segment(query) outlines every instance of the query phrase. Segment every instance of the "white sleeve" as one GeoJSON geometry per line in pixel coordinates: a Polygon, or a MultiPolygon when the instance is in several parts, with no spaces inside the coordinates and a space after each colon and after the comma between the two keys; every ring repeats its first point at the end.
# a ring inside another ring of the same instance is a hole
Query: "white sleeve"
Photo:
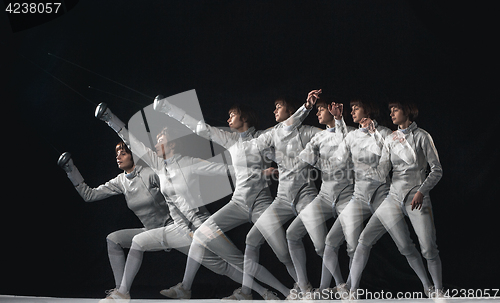
{"type": "Polygon", "coordinates": [[[336,133],[341,133],[344,139],[346,137],[349,131],[347,127],[343,118],[343,116],[340,120],[336,120],[335,118],[335,123],[336,133]]]}
{"type": "Polygon", "coordinates": [[[77,191],[84,200],[86,202],[92,202],[96,201],[101,200],[114,195],[123,194],[124,191],[117,177],[105,183],[96,188],[90,188],[84,181],[75,187],[77,191]]]}
{"type": "Polygon", "coordinates": [[[308,109],[303,105],[297,109],[295,113],[286,120],[282,122],[287,128],[299,127],[308,115],[312,108],[308,109]]]}
{"type": "Polygon", "coordinates": [[[443,172],[442,167],[440,163],[438,154],[434,144],[431,136],[426,133],[426,135],[422,141],[422,149],[430,167],[430,172],[418,190],[425,196],[427,196],[432,188],[438,183],[442,176],[443,172]]]}
{"type": "Polygon", "coordinates": [[[170,110],[166,114],[175,119],[187,127],[196,134],[206,139],[211,140],[224,147],[227,149],[231,145],[235,143],[231,140],[232,133],[215,127],[213,127],[201,120],[196,119],[188,114],[183,110],[174,105],[169,103],[170,110]]]}
{"type": "Polygon", "coordinates": [[[199,175],[212,176],[223,175],[227,175],[228,172],[234,175],[234,167],[231,165],[225,165],[220,163],[212,162],[197,158],[192,158],[192,165],[190,165],[190,169],[195,173],[199,175]]]}
{"type": "Polygon", "coordinates": [[[387,137],[382,148],[381,153],[381,157],[377,166],[378,167],[374,167],[366,166],[366,170],[365,177],[384,183],[386,182],[386,178],[390,171],[392,167],[391,159],[390,156],[391,152],[389,147],[390,141],[390,137],[387,137]]]}
{"type": "Polygon", "coordinates": [[[317,143],[318,143],[316,137],[313,137],[306,145],[304,149],[302,150],[298,156],[298,158],[304,162],[314,166],[318,161],[319,157],[319,147],[317,143]]]}

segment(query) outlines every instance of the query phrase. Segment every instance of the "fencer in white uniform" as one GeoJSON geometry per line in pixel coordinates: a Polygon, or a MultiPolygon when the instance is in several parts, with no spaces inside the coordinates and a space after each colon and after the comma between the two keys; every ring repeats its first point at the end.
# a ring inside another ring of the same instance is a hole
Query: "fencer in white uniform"
{"type": "MultiPolygon", "coordinates": [[[[167,98],[161,99],[156,98],[154,105],[155,110],[166,114],[182,123],[195,133],[220,145],[227,149],[231,156],[236,178],[235,190],[230,201],[207,220],[195,231],[190,250],[184,278],[181,283],[163,292],[166,296],[173,298],[183,298],[184,291],[190,289],[195,275],[204,254],[204,246],[231,264],[243,270],[244,257],[242,252],[226,237],[225,232],[245,223],[256,221],[273,200],[266,180],[263,176],[263,171],[272,173],[272,169],[264,159],[264,151],[259,150],[256,144],[242,144],[260,135],[264,131],[256,131],[253,125],[257,115],[250,109],[243,105],[235,105],[229,111],[228,125],[235,131],[231,131],[211,126],[191,116],[182,109],[172,104],[167,98]]],[[[275,278],[264,268],[260,268],[256,278],[283,293],[289,290],[275,278]]],[[[237,299],[252,300],[250,285],[246,291],[244,284],[243,289],[239,288],[231,295],[237,299]]],[[[254,282],[253,287],[264,299],[278,299],[273,293],[254,282]]]]}
{"type": "Polygon", "coordinates": [[[311,177],[311,166],[307,165],[298,170],[288,166],[288,159],[295,159],[315,134],[321,131],[319,128],[303,125],[302,122],[315,104],[308,98],[305,104],[300,107],[292,116],[284,99],[276,101],[275,117],[278,124],[267,132],[248,142],[249,144],[256,143],[260,149],[272,147],[275,151],[275,161],[278,165],[279,181],[276,197],[272,203],[256,222],[247,235],[245,255],[245,271],[251,279],[254,275],[259,258],[259,249],[265,238],[279,259],[286,267],[293,279],[297,282],[297,276],[289,252],[283,225],[288,221],[299,214],[316,196],[318,192],[311,177]]]}
{"type": "MultiPolygon", "coordinates": [[[[316,134],[301,152],[298,157],[303,163],[307,163],[321,170],[322,183],[319,193],[313,201],[305,207],[289,226],[286,233],[290,253],[298,278],[298,284],[303,292],[308,291],[307,287],[310,283],[307,276],[306,259],[306,253],[301,239],[308,233],[318,255],[322,258],[325,246],[325,239],[328,232],[326,221],[339,215],[350,200],[354,190],[352,164],[347,162],[340,166],[331,167],[329,160],[342,142],[347,133],[353,131],[354,127],[347,127],[342,116],[343,105],[339,104],[327,104],[323,98],[316,102],[318,123],[326,125],[326,129],[316,134]]],[[[332,276],[328,269],[323,266],[319,291],[329,287],[332,276]]],[[[337,270],[336,274],[341,273],[337,270]]]]}
{"type": "Polygon", "coordinates": [[[428,296],[442,296],[442,281],[441,262],[436,243],[436,233],[432,213],[432,207],[429,193],[442,177],[442,169],[437,152],[430,134],[418,127],[414,121],[419,112],[414,104],[402,102],[390,103],[391,115],[394,124],[398,125],[398,130],[385,139],[384,146],[378,167],[372,167],[367,171],[372,174],[374,179],[385,179],[392,167],[392,180],[389,194],[372,217],[361,234],[355,254],[351,271],[351,290],[355,291],[358,287],[362,272],[366,264],[372,246],[387,230],[396,244],[399,250],[407,259],[410,265],[419,277],[428,296]],[[422,260],[411,239],[404,216],[408,216],[418,238],[422,254],[427,261],[429,271],[433,280],[434,286],[429,281],[422,260]],[[427,175],[427,167],[431,168],[427,175]]]}
{"type": "Polygon", "coordinates": [[[139,219],[143,225],[143,228],[136,228],[117,230],[106,237],[108,254],[115,281],[115,287],[112,291],[119,289],[123,276],[125,265],[125,257],[124,248],[130,248],[134,237],[146,231],[163,227],[174,223],[170,216],[168,207],[164,197],[160,191],[160,181],[157,175],[148,167],[143,167],[135,165],[131,151],[122,141],[115,148],[118,167],[123,170],[118,176],[95,188],[92,188],[86,184],[83,177],[73,162],[69,153],[63,153],[57,162],[67,173],[68,177],[72,182],[78,192],[85,202],[92,202],[102,200],[111,196],[122,194],[124,195],[128,208],[132,210],[139,219]]]}
{"type": "Polygon", "coordinates": [[[348,287],[344,282],[338,270],[338,250],[344,239],[347,243],[347,251],[351,261],[353,257],[363,225],[363,221],[372,215],[388,194],[389,188],[388,180],[371,180],[366,173],[366,167],[377,167],[380,160],[384,137],[392,133],[388,128],[380,125],[371,118],[377,110],[373,103],[365,99],[354,99],[350,103],[352,109],[351,114],[355,123],[359,123],[360,127],[346,136],[331,159],[333,166],[342,165],[352,160],[353,166],[355,183],[353,196],[337,219],[326,237],[323,263],[329,270],[336,280],[337,292],[346,293],[348,287]]]}
{"type": "MultiPolygon", "coordinates": [[[[112,302],[130,299],[129,291],[132,283],[141,265],[143,252],[153,250],[161,250],[175,248],[187,255],[192,241],[192,235],[210,215],[204,206],[194,207],[192,205],[204,205],[201,196],[198,175],[227,175],[227,167],[221,164],[209,162],[204,160],[180,155],[175,153],[176,142],[172,140],[168,129],[164,128],[157,137],[156,151],[149,149],[125,128],[125,124],[114,115],[105,104],[101,103],[96,110],[96,117],[106,122],[122,139],[129,147],[133,146],[132,152],[144,160],[159,177],[161,193],[166,197],[174,223],[163,228],[152,229],[134,237],[126,264],[122,282],[119,289],[108,296],[103,302],[112,302]]],[[[211,252],[207,250],[201,264],[218,274],[226,275],[238,283],[242,282],[242,273],[225,261],[211,252]]]]}

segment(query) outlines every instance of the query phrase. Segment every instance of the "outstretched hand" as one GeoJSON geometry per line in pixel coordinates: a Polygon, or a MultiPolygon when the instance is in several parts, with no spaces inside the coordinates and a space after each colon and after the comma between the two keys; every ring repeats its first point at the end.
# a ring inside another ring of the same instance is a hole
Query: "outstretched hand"
{"type": "Polygon", "coordinates": [[[307,109],[311,109],[319,98],[319,94],[321,94],[322,90],[323,89],[318,89],[320,90],[312,90],[312,91],[308,93],[308,96],[306,100],[305,106],[307,109]]]}
{"type": "Polygon", "coordinates": [[[374,133],[376,128],[375,127],[375,123],[369,118],[363,118],[362,120],[361,118],[360,124],[362,128],[366,128],[367,129],[369,133],[373,134],[374,133]]]}
{"type": "Polygon", "coordinates": [[[336,120],[340,120],[342,117],[343,109],[343,105],[342,103],[338,103],[332,102],[332,103],[328,105],[328,111],[333,115],[336,120]]]}

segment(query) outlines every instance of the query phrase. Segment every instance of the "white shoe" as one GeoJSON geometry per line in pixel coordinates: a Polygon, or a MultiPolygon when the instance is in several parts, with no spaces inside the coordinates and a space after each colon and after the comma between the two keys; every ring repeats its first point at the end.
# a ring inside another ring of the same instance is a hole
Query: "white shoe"
{"type": "Polygon", "coordinates": [[[300,300],[299,297],[299,292],[294,292],[293,289],[292,289],[289,294],[289,295],[284,299],[288,301],[289,300],[300,300]]]}
{"type": "Polygon", "coordinates": [[[191,297],[191,290],[187,290],[182,287],[182,283],[179,283],[175,286],[171,287],[168,289],[161,290],[160,293],[161,294],[167,297],[177,299],[190,299],[191,297]]]}
{"type": "Polygon", "coordinates": [[[426,289],[424,289],[424,291],[425,295],[429,298],[431,298],[433,294],[435,291],[435,290],[434,286],[431,286],[426,289]]]}
{"type": "Polygon", "coordinates": [[[267,289],[266,290],[262,296],[264,300],[268,301],[273,300],[280,300],[276,293],[273,292],[267,289]]]}
{"type": "Polygon", "coordinates": [[[445,289],[435,289],[433,286],[429,288],[429,298],[434,299],[445,299],[446,297],[444,290],[445,289]],[[432,287],[432,292],[431,290],[432,287]]]}
{"type": "Polygon", "coordinates": [[[434,297],[439,298],[446,298],[446,297],[445,293],[444,288],[440,288],[442,289],[437,289],[435,293],[436,293],[436,296],[434,297]]]}
{"type": "Polygon", "coordinates": [[[350,291],[347,287],[347,283],[343,283],[338,285],[334,288],[335,292],[334,295],[335,299],[348,299],[350,295],[350,291]]]}
{"type": "Polygon", "coordinates": [[[123,294],[119,292],[118,293],[118,289],[112,289],[108,291],[106,291],[107,296],[106,298],[99,301],[99,303],[129,303],[131,298],[129,294],[123,294]]]}
{"type": "Polygon", "coordinates": [[[242,293],[241,288],[241,287],[235,290],[234,290],[233,294],[227,297],[225,297],[221,299],[222,301],[239,300],[252,300],[253,298],[252,294],[246,294],[242,293]]]}
{"type": "Polygon", "coordinates": [[[308,284],[307,284],[305,292],[311,292],[313,289],[312,285],[311,285],[309,281],[308,284]]]}
{"type": "Polygon", "coordinates": [[[303,292],[298,284],[299,283],[294,283],[294,287],[290,290],[290,294],[287,296],[285,300],[301,300],[301,298],[305,298],[305,297],[307,293],[312,291],[312,286],[309,281],[308,284],[306,286],[305,292],[303,292]]]}
{"type": "Polygon", "coordinates": [[[357,300],[358,298],[357,294],[357,290],[348,290],[346,289],[345,291],[343,290],[336,295],[336,299],[339,299],[344,302],[349,302],[353,300],[357,300]]]}

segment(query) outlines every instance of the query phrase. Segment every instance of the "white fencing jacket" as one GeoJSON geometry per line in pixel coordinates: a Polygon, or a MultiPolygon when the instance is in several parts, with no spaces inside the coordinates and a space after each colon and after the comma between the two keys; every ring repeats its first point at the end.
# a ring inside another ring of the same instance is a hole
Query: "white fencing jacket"
{"type": "Polygon", "coordinates": [[[171,215],[175,223],[186,225],[193,229],[197,229],[210,215],[209,211],[202,205],[206,204],[202,200],[198,175],[206,175],[210,176],[227,174],[227,167],[222,164],[210,162],[197,158],[190,157],[177,154],[170,158],[165,160],[159,157],[155,152],[148,148],[131,134],[124,126],[118,134],[129,147],[134,146],[133,153],[141,157],[152,169],[159,176],[160,182],[160,187],[162,194],[166,197],[168,202],[172,203],[176,210],[171,207],[171,215]]]}
{"type": "Polygon", "coordinates": [[[322,175],[322,183],[319,194],[334,205],[339,195],[348,185],[353,184],[353,179],[352,162],[349,160],[343,163],[338,163],[338,165],[333,167],[331,165],[330,159],[337,150],[343,141],[347,133],[354,131],[355,128],[346,126],[344,120],[335,120],[335,127],[326,129],[315,134],[311,141],[306,146],[304,150],[300,152],[299,157],[301,160],[319,169],[322,175]]]}
{"type": "Polygon", "coordinates": [[[354,195],[368,203],[371,201],[373,195],[380,185],[389,181],[388,175],[382,180],[378,178],[374,178],[369,168],[377,168],[382,154],[382,149],[384,142],[384,138],[392,132],[389,128],[380,125],[374,120],[376,131],[371,135],[366,128],[359,128],[352,132],[348,133],[344,140],[339,146],[331,160],[334,165],[346,165],[351,158],[355,175],[355,190],[354,195]]]}
{"type": "Polygon", "coordinates": [[[414,121],[408,128],[399,130],[390,135],[385,138],[382,154],[378,167],[372,169],[370,172],[376,178],[380,180],[386,178],[392,166],[393,173],[390,193],[396,196],[401,203],[413,188],[417,188],[424,196],[428,196],[431,189],[438,183],[441,178],[443,173],[439,158],[431,136],[424,130],[418,127],[414,121]],[[431,168],[427,175],[427,166],[431,168]]]}
{"type": "Polygon", "coordinates": [[[235,190],[232,196],[232,201],[251,209],[257,197],[261,191],[268,187],[267,181],[262,175],[262,170],[270,166],[262,159],[269,150],[260,150],[256,144],[242,144],[257,137],[266,131],[256,131],[253,126],[243,133],[233,132],[214,127],[192,117],[172,104],[169,104],[170,111],[166,113],[176,119],[198,135],[214,142],[226,148],[230,153],[236,179],[235,190]]]}
{"type": "Polygon", "coordinates": [[[131,209],[140,220],[146,229],[153,229],[165,226],[170,218],[168,205],[160,190],[160,178],[148,167],[143,167],[136,165],[133,171],[128,174],[124,172],[112,179],[96,188],[91,188],[84,181],[75,187],[82,198],[87,202],[91,202],[101,200],[114,195],[123,194],[126,200],[128,208],[131,209]]]}
{"type": "Polygon", "coordinates": [[[296,158],[315,134],[321,131],[319,128],[301,124],[310,111],[303,104],[291,117],[284,121],[269,129],[258,137],[247,142],[249,144],[256,144],[260,150],[264,150],[268,148],[273,148],[275,152],[275,161],[278,165],[279,177],[279,181],[277,193],[277,197],[284,201],[293,205],[298,194],[301,190],[306,188],[317,192],[314,184],[310,177],[311,166],[306,166],[298,171],[292,167],[288,167],[286,159],[292,158],[296,158]]]}

